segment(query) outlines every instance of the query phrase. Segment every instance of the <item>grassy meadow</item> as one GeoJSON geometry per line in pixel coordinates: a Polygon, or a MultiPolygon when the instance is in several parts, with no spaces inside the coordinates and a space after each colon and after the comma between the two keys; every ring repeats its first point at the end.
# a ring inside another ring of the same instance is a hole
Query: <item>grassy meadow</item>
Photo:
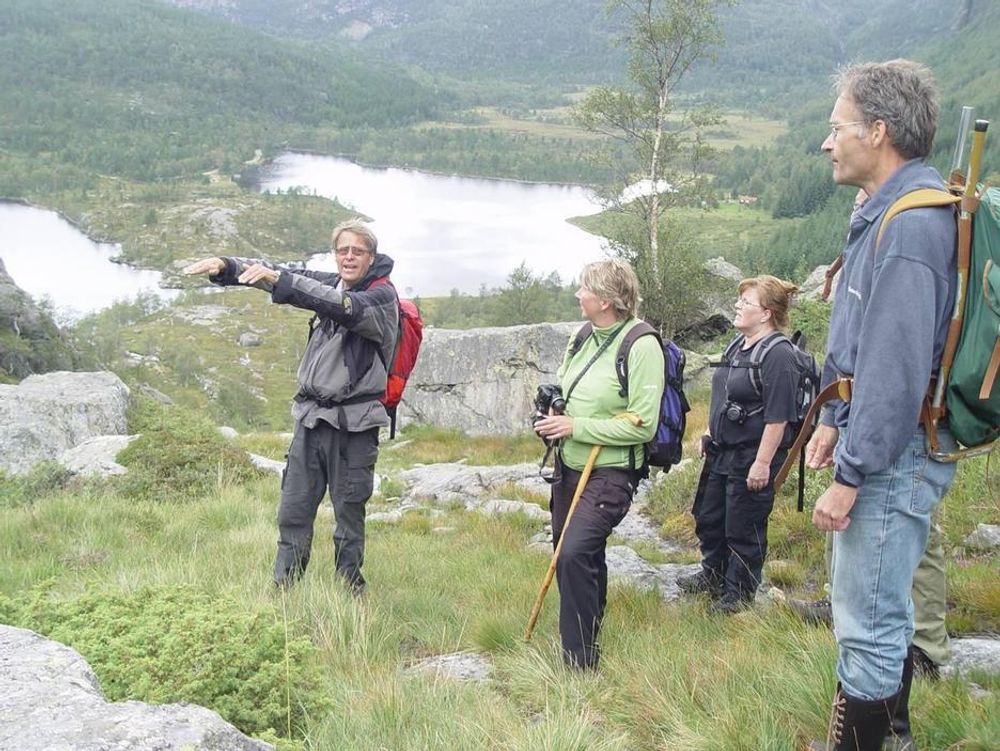
{"type": "MultiPolygon", "coordinates": [[[[440,515],[411,510],[399,524],[369,524],[365,570],[370,589],[358,600],[334,583],[329,505],[321,509],[310,570],[300,585],[283,594],[270,581],[279,480],[254,472],[199,411],[135,401],[131,426],[145,435],[120,459],[131,467],[128,478],[81,483],[48,466],[25,478],[0,479],[0,550],[7,565],[0,570],[0,620],[47,634],[78,649],[95,669],[110,700],[194,701],[214,708],[246,732],[289,749],[661,749],[700,750],[798,749],[810,738],[823,737],[835,680],[833,635],[825,628],[806,625],[782,608],[766,605],[734,617],[711,616],[699,597],[666,604],[656,594],[613,583],[602,638],[604,657],[599,675],[579,675],[562,668],[558,645],[556,587],[549,594],[532,643],[522,642],[523,628],[549,559],[525,544],[542,526],[524,516],[488,517],[444,505],[440,515]],[[472,649],[489,655],[494,671],[485,683],[461,683],[407,669],[421,657],[472,649]]],[[[957,632],[999,630],[1000,596],[996,555],[973,557],[960,543],[977,521],[1000,521],[981,462],[968,462],[942,516],[951,559],[950,627],[957,632]]],[[[916,735],[921,748],[987,751],[1000,735],[1000,677],[978,676],[986,692],[973,697],[960,679],[915,683],[913,704],[916,735]]],[[[394,442],[384,442],[378,470],[386,478],[369,511],[391,510],[402,492],[399,470],[420,463],[465,460],[470,464],[532,461],[540,455],[534,438],[477,438],[425,427],[410,427],[394,442]]],[[[822,539],[786,493],[773,516],[768,576],[791,593],[814,597],[822,576],[822,539]]],[[[687,510],[699,467],[694,461],[659,481],[650,498],[649,514],[667,536],[691,544],[694,532],[687,510]]],[[[262,432],[238,437],[239,446],[277,458],[284,453],[287,437],[262,432]]],[[[689,456],[706,417],[699,407],[691,417],[689,456]]],[[[677,561],[698,560],[693,544],[677,561]]],[[[545,499],[522,491],[521,498],[544,505],[545,499]]],[[[808,483],[813,498],[824,477],[808,483]]]]}

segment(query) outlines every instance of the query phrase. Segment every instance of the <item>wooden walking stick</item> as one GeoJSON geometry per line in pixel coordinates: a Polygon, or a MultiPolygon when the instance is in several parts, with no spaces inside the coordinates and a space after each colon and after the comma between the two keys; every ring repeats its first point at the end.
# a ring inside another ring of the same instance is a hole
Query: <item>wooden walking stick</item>
{"type": "MultiPolygon", "coordinates": [[[[556,546],[540,590],[533,606],[526,629],[524,637],[524,641],[530,641],[533,631],[538,619],[542,605],[555,573],[558,560],[567,528],[588,481],[594,465],[602,446],[594,445],[591,450],[573,496],[567,515],[560,538],[556,546]]],[[[625,419],[637,426],[642,426],[642,419],[633,413],[622,413],[616,419],[625,419]]]]}

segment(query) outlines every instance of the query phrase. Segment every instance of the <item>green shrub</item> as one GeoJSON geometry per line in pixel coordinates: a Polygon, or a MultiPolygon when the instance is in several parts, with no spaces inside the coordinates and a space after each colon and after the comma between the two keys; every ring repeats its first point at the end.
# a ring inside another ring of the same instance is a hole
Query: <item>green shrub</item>
{"type": "Polygon", "coordinates": [[[186,587],[145,588],[133,593],[89,593],[68,601],[54,601],[41,589],[35,589],[34,597],[17,608],[3,607],[14,614],[16,625],[29,628],[75,648],[92,666],[109,701],[132,699],[153,703],[188,702],[211,708],[247,734],[259,734],[270,730],[287,737],[289,728],[288,686],[290,690],[291,735],[303,735],[306,717],[319,715],[330,709],[322,691],[319,653],[306,637],[289,635],[286,660],[285,628],[279,611],[250,611],[230,597],[215,596],[186,587]]]}
{"type": "Polygon", "coordinates": [[[29,505],[43,498],[63,490],[71,479],[72,473],[62,465],[54,461],[46,461],[36,464],[28,473],[21,475],[10,475],[0,470],[0,508],[10,508],[29,505]]]}
{"type": "Polygon", "coordinates": [[[129,416],[130,430],[141,433],[139,437],[118,455],[118,461],[129,469],[129,473],[118,481],[122,492],[140,498],[157,501],[186,499],[207,495],[220,484],[237,483],[255,478],[259,474],[244,451],[224,440],[214,425],[199,413],[173,406],[168,407],[147,399],[138,399],[131,407],[129,416]]]}

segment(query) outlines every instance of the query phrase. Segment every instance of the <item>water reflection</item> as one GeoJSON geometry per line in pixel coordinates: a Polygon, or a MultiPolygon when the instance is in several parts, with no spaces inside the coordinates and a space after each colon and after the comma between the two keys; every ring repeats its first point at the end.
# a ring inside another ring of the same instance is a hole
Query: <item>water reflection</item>
{"type": "MultiPolygon", "coordinates": [[[[363,167],[343,158],[288,153],[280,157],[262,174],[260,189],[274,191],[300,187],[337,200],[373,218],[373,228],[379,238],[380,248],[395,260],[394,282],[404,294],[441,295],[454,289],[473,294],[481,288],[503,286],[509,273],[524,261],[536,273],[558,272],[565,283],[576,277],[584,263],[603,257],[602,240],[564,221],[569,217],[591,214],[600,210],[589,190],[577,187],[436,175],[394,168],[382,169],[363,167]]],[[[332,259],[326,254],[309,262],[309,268],[335,268],[332,259]]]]}
{"type": "Polygon", "coordinates": [[[36,299],[48,298],[54,307],[57,320],[64,323],[107,307],[117,300],[134,297],[139,291],[151,291],[167,298],[178,293],[173,290],[164,290],[158,287],[161,276],[158,272],[140,270],[110,261],[120,253],[120,245],[94,242],[54,212],[22,205],[0,203],[0,255],[8,273],[17,285],[36,299]]]}

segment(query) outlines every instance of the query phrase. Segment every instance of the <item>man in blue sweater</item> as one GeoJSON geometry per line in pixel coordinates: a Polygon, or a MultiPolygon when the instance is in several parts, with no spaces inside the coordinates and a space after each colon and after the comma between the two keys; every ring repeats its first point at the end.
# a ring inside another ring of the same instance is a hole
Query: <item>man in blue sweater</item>
{"type": "MultiPolygon", "coordinates": [[[[834,480],[816,502],[812,520],[819,529],[834,532],[831,599],[839,655],[837,669],[839,681],[827,745],[815,744],[811,748],[859,751],[880,750],[901,697],[908,695],[911,670],[904,670],[913,631],[911,588],[914,571],[926,547],[933,511],[953,480],[955,467],[928,459],[920,414],[933,374],[937,371],[954,302],[956,226],[952,207],[911,209],[884,225],[881,240],[875,242],[885,213],[898,198],[918,188],[944,188],[940,174],[924,163],[934,140],[938,110],[934,81],[927,67],[901,59],[885,63],[853,65],[841,71],[836,80],[837,97],[822,150],[831,156],[835,182],[864,189],[871,198],[853,214],[829,332],[823,386],[838,378],[853,378],[851,400],[829,402],[807,451],[807,463],[814,468],[835,466],[834,480]]],[[[944,451],[955,445],[944,425],[937,436],[944,451]]]]}

